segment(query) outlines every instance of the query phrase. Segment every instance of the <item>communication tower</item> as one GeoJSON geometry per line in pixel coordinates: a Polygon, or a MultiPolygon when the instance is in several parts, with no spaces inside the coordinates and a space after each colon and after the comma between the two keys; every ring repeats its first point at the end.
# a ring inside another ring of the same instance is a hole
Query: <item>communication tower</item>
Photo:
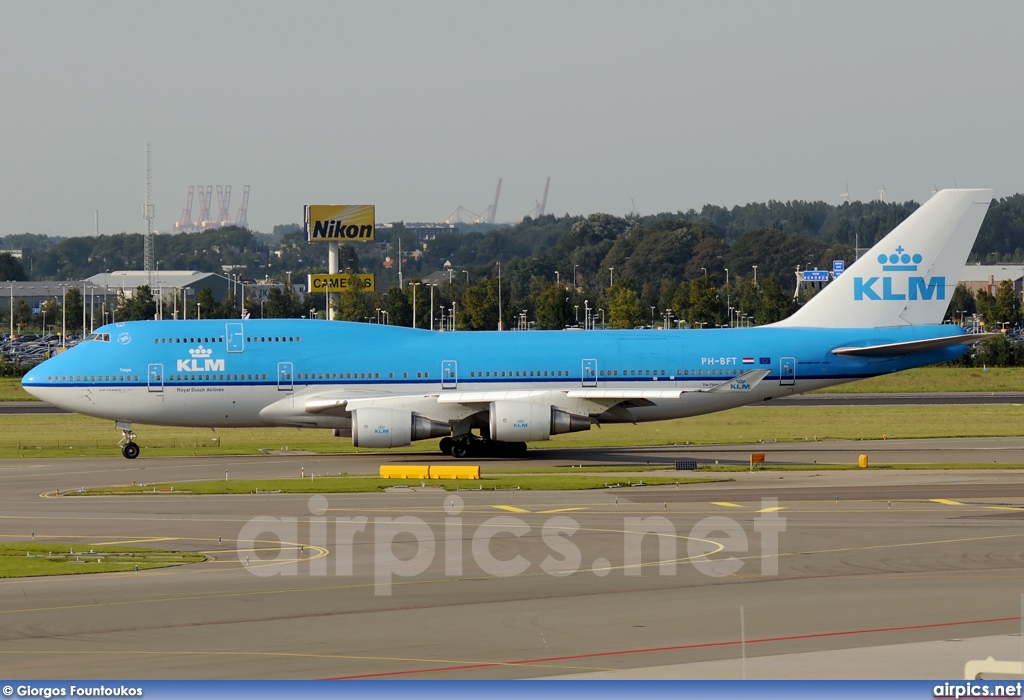
{"type": "Polygon", "coordinates": [[[152,224],[154,217],[154,206],[151,201],[151,146],[148,141],[146,145],[145,178],[145,199],[143,209],[143,217],[146,221],[146,233],[144,239],[144,270],[147,274],[147,282],[151,287],[154,268],[154,238],[152,224]]]}

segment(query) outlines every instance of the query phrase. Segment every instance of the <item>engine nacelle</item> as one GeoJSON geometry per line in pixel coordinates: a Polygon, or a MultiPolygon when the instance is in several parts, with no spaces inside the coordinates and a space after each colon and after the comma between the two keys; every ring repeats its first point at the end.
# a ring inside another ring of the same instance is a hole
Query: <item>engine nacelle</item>
{"type": "Polygon", "coordinates": [[[552,434],[559,434],[588,430],[591,424],[590,417],[575,415],[549,405],[527,401],[498,401],[490,403],[489,422],[489,435],[491,439],[504,442],[523,442],[548,440],[552,434]]]}
{"type": "Polygon", "coordinates": [[[435,421],[409,410],[384,408],[360,408],[352,411],[352,444],[357,447],[384,448],[405,446],[416,440],[449,435],[452,429],[448,423],[435,421]]]}

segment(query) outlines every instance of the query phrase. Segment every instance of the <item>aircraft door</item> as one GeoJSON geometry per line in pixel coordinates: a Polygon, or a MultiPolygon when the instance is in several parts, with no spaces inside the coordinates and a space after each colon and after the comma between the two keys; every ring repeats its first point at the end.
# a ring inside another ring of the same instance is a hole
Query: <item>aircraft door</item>
{"type": "Polygon", "coordinates": [[[279,362],[277,368],[277,386],[279,391],[292,391],[294,381],[293,362],[279,362]]]}
{"type": "Polygon", "coordinates": [[[780,386],[791,386],[795,384],[795,374],[796,360],[792,357],[784,357],[780,359],[780,386]]]}
{"type": "Polygon", "coordinates": [[[457,388],[457,362],[454,360],[444,360],[441,364],[441,375],[442,373],[441,386],[442,390],[457,388]]]}
{"type": "Polygon", "coordinates": [[[159,364],[149,364],[147,371],[147,379],[148,391],[154,393],[163,392],[163,365],[158,363],[159,364]]]}
{"type": "Polygon", "coordinates": [[[225,327],[225,333],[226,351],[229,353],[240,353],[244,351],[244,333],[243,324],[239,323],[227,323],[225,327]]]}
{"type": "Polygon", "coordinates": [[[582,359],[582,387],[597,387],[597,359],[582,359]]]}

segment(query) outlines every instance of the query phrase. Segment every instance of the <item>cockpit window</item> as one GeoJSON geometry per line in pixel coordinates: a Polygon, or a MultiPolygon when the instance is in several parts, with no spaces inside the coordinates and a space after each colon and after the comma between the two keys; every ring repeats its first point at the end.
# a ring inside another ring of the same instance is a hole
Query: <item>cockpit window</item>
{"type": "Polygon", "coordinates": [[[91,341],[93,340],[103,342],[110,342],[110,333],[91,333],[84,339],[87,341],[91,341]]]}

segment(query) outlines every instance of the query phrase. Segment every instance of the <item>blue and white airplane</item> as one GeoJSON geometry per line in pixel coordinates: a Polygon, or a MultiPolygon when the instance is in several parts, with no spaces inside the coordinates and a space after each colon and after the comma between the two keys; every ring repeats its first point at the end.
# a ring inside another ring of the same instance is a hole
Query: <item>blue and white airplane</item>
{"type": "Polygon", "coordinates": [[[388,448],[439,436],[441,451],[459,457],[481,454],[522,454],[528,441],[545,441],[554,435],[590,429],[593,424],[666,420],[708,413],[960,357],[969,345],[989,335],[968,335],[959,327],[941,321],[993,195],[991,189],[940,191],[788,319],[763,327],[687,330],[480,332],[438,332],[390,326],[292,319],[255,320],[140,321],[104,325],[82,343],[32,369],[23,379],[23,387],[35,397],[70,411],[116,421],[123,455],[131,460],[140,454],[132,426],[140,424],[210,427],[286,426],[330,429],[359,447],[388,448]]]}

